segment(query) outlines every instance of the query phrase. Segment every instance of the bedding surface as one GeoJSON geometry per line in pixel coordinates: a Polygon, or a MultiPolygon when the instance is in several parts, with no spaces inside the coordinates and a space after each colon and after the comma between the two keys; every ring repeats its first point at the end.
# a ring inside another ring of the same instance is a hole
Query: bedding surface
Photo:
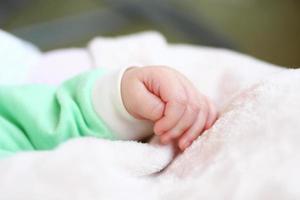
{"type": "MultiPolygon", "coordinates": [[[[237,199],[300,199],[300,193],[298,189],[300,175],[299,171],[300,139],[299,133],[300,125],[300,70],[289,70],[237,53],[226,50],[178,44],[168,44],[160,34],[154,31],[115,38],[96,37],[87,47],[79,50],[90,57],[87,62],[83,61],[85,68],[102,67],[115,69],[123,66],[156,64],[172,66],[192,80],[199,90],[206,94],[216,102],[221,115],[213,127],[196,140],[184,153],[175,156],[172,146],[160,146],[155,138],[148,144],[129,141],[109,141],[92,138],[85,138],[72,140],[51,151],[21,153],[7,159],[0,160],[0,199],[40,199],[59,200],[72,199],[76,200],[119,199],[237,199]]],[[[50,66],[54,63],[63,67],[67,63],[59,61],[74,57],[70,49],[43,53],[30,69],[42,67],[41,62],[50,66]]],[[[69,75],[67,73],[51,83],[57,84],[69,75]]],[[[28,75],[26,81],[35,82],[34,76],[28,75]]],[[[1,73],[5,73],[6,68],[1,67],[1,73]]],[[[52,70],[54,75],[60,71],[52,70]]]]}

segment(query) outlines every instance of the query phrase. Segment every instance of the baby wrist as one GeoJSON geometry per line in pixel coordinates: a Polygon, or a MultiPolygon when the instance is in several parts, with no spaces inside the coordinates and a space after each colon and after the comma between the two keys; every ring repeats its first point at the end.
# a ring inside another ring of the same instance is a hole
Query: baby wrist
{"type": "Polygon", "coordinates": [[[129,67],[124,68],[108,72],[96,81],[92,91],[92,102],[95,110],[97,114],[114,132],[117,139],[126,140],[138,140],[148,136],[152,134],[152,125],[149,121],[135,119],[134,117],[129,114],[124,105],[121,94],[121,84],[122,78],[124,74],[129,67]]]}

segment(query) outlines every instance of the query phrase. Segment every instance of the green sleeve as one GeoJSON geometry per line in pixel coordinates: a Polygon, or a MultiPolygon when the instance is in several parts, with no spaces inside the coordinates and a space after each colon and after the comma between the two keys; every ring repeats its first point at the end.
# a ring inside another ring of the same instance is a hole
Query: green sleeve
{"type": "Polygon", "coordinates": [[[89,72],[85,73],[65,82],[61,86],[56,87],[45,85],[8,86],[0,86],[0,158],[21,151],[44,150],[52,149],[61,143],[71,138],[86,136],[91,136],[109,139],[114,139],[113,133],[100,118],[94,110],[91,97],[93,84],[99,76],[103,75],[104,71],[94,70],[89,72]]]}

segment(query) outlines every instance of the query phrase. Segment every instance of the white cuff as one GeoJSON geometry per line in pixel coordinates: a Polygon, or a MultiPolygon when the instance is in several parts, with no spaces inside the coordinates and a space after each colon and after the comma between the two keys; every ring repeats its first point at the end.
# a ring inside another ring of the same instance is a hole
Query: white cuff
{"type": "Polygon", "coordinates": [[[122,68],[124,69],[112,71],[104,75],[98,79],[95,83],[92,93],[92,100],[94,108],[99,117],[113,130],[117,139],[126,140],[139,140],[151,135],[153,133],[152,129],[153,125],[152,123],[148,121],[135,119],[134,117],[129,114],[124,106],[121,95],[121,82],[124,72],[129,68],[122,68]]]}

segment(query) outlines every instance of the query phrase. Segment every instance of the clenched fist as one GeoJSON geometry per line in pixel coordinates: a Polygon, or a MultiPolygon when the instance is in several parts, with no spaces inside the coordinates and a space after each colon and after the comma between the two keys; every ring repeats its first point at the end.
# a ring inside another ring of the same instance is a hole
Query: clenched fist
{"type": "Polygon", "coordinates": [[[209,99],[199,92],[187,78],[175,70],[167,67],[157,66],[148,66],[150,67],[134,68],[130,68],[124,73],[121,84],[121,92],[123,103],[128,112],[134,117],[138,119],[144,119],[152,121],[154,124],[154,133],[159,136],[162,143],[167,143],[174,139],[178,140],[178,145],[181,150],[183,150],[189,146],[197,137],[201,135],[203,131],[211,127],[217,119],[217,112],[215,106],[209,99]]]}

